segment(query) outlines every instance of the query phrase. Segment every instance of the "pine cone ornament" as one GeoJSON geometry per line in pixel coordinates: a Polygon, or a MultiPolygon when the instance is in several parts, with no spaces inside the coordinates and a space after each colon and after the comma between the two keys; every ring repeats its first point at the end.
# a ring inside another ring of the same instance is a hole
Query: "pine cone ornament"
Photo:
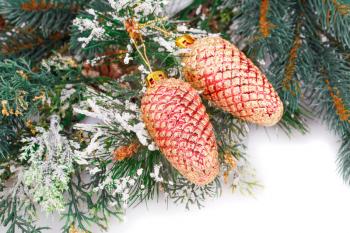
{"type": "Polygon", "coordinates": [[[183,71],[186,79],[195,89],[203,91],[203,97],[209,100],[219,107],[237,117],[249,122],[265,126],[271,126],[277,123],[283,115],[283,105],[276,91],[263,73],[254,65],[250,59],[235,46],[229,42],[219,37],[208,37],[195,40],[188,36],[177,41],[177,44],[190,49],[184,56],[182,61],[184,65],[183,71]]]}
{"type": "Polygon", "coordinates": [[[194,88],[184,81],[172,78],[168,79],[163,79],[164,75],[154,78],[154,73],[149,76],[150,84],[141,102],[141,109],[142,117],[151,136],[157,145],[168,160],[182,175],[195,184],[200,185],[204,185],[210,183],[217,175],[219,171],[219,166],[217,146],[213,128],[209,120],[205,107],[202,103],[200,97],[194,88]]]}

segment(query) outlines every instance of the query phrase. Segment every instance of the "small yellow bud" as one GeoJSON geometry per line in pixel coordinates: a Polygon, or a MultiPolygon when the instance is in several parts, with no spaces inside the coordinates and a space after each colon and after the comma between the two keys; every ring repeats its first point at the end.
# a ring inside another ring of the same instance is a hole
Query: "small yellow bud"
{"type": "Polygon", "coordinates": [[[18,117],[19,116],[23,115],[17,108],[14,114],[14,115],[18,117]]]}
{"type": "Polygon", "coordinates": [[[2,106],[2,115],[5,116],[10,116],[10,114],[8,110],[7,109],[7,101],[6,100],[2,100],[1,102],[2,106]]]}
{"type": "Polygon", "coordinates": [[[237,167],[237,163],[235,158],[234,157],[231,153],[225,153],[224,156],[225,163],[229,165],[232,168],[230,169],[235,169],[237,167]]]}
{"type": "Polygon", "coordinates": [[[28,80],[28,75],[23,72],[25,71],[19,70],[15,72],[20,75],[23,79],[28,80]]]}
{"type": "Polygon", "coordinates": [[[80,230],[79,230],[72,224],[69,229],[69,233],[86,233],[86,231],[80,230]]]}

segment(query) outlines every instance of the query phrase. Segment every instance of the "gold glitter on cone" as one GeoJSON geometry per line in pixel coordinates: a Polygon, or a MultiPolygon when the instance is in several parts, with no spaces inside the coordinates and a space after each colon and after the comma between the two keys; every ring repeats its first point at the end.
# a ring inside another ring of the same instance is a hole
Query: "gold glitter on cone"
{"type": "Polygon", "coordinates": [[[169,161],[182,175],[195,184],[200,185],[204,185],[210,183],[217,175],[219,171],[219,166],[217,146],[215,136],[204,105],[202,103],[200,97],[194,88],[182,80],[170,78],[171,79],[161,79],[149,87],[142,100],[141,107],[142,117],[151,136],[164,155],[169,161]]]}
{"type": "Polygon", "coordinates": [[[184,55],[183,60],[184,66],[183,70],[186,80],[195,88],[202,91],[203,97],[209,100],[219,107],[237,117],[249,122],[265,126],[271,126],[277,123],[283,115],[283,105],[278,95],[264,74],[236,47],[229,42],[219,37],[207,37],[196,40],[193,44],[188,46],[191,51],[184,55]]]}

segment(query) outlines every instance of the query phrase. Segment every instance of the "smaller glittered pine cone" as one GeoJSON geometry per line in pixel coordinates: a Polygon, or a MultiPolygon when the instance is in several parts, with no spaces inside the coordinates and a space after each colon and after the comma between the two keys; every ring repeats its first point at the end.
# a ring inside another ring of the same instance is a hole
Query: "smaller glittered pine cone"
{"type": "Polygon", "coordinates": [[[271,126],[277,123],[281,118],[283,114],[283,104],[273,87],[266,77],[252,62],[249,58],[235,46],[229,42],[219,37],[207,37],[191,41],[187,38],[184,38],[184,42],[191,42],[185,46],[190,50],[183,57],[183,70],[186,80],[195,88],[202,91],[203,97],[212,102],[219,107],[237,117],[249,122],[265,126],[271,126]]]}
{"type": "Polygon", "coordinates": [[[113,151],[114,158],[114,161],[121,161],[132,156],[133,155],[137,152],[140,146],[141,145],[137,142],[133,142],[128,145],[121,146],[117,148],[117,149],[113,151]]]}
{"type": "Polygon", "coordinates": [[[218,175],[219,169],[218,153],[216,141],[212,126],[207,115],[205,107],[202,103],[200,97],[194,88],[182,80],[170,78],[160,80],[152,84],[147,90],[141,102],[141,107],[142,117],[151,136],[169,162],[185,177],[194,184],[203,185],[210,183],[218,175]]]}

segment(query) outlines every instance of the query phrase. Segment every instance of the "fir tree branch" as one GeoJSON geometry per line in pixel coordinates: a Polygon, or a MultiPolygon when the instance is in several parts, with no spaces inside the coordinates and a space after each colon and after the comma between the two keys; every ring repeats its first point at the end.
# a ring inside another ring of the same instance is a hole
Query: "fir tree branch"
{"type": "Polygon", "coordinates": [[[69,0],[16,0],[10,1],[2,0],[0,3],[0,14],[4,16],[8,20],[10,24],[15,25],[15,27],[22,27],[25,23],[25,27],[29,28],[38,29],[38,31],[42,32],[43,36],[46,37],[54,32],[60,32],[68,27],[80,8],[86,3],[86,1],[76,0],[73,1],[69,0]]]}

